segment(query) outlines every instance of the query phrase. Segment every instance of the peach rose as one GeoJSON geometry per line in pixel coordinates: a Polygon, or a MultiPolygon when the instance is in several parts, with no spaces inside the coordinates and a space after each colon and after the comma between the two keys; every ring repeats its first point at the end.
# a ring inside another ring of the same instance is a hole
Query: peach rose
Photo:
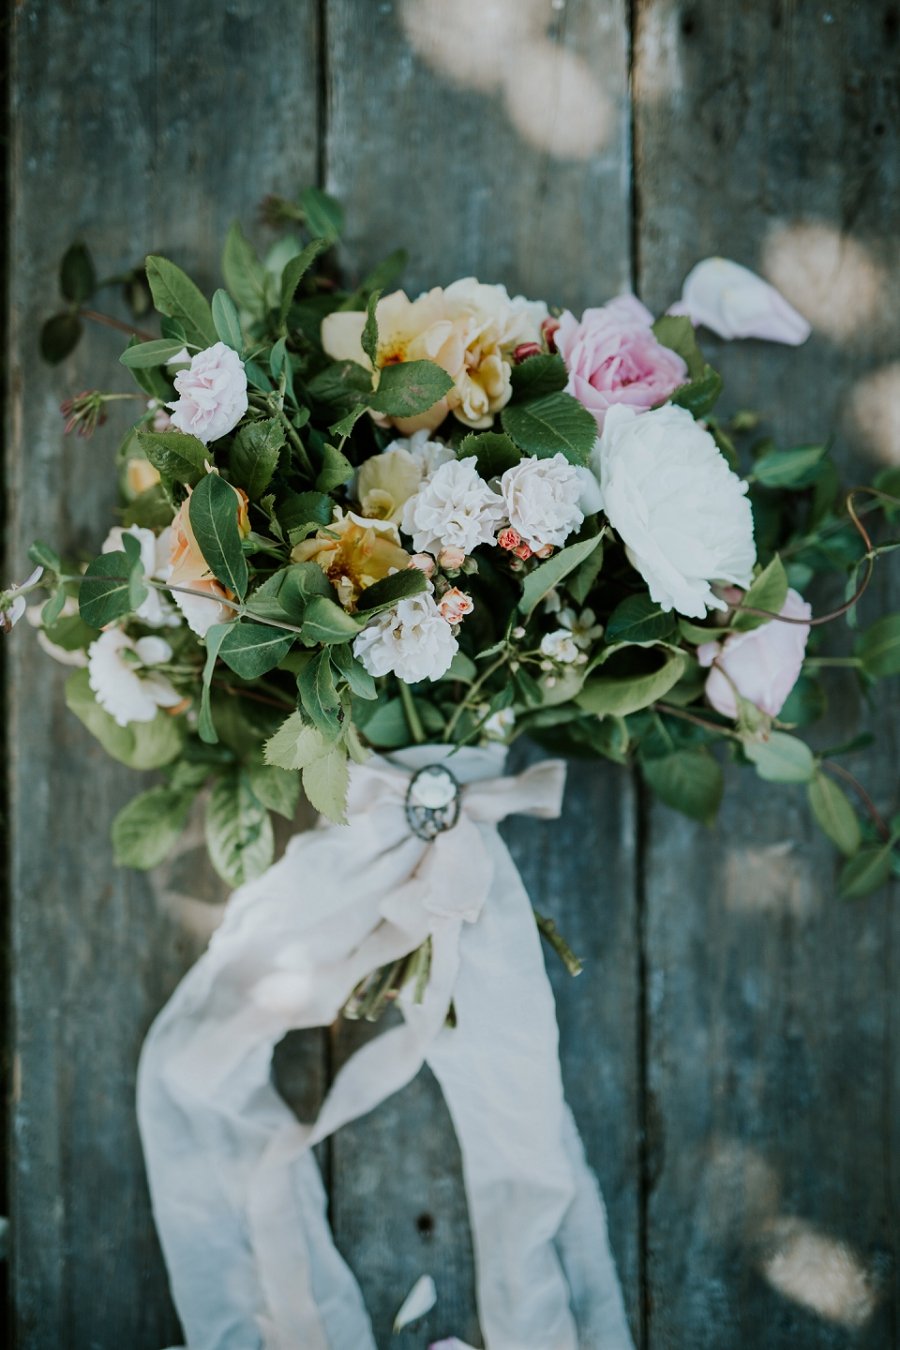
{"type": "Polygon", "coordinates": [[[310,538],[297,544],[292,551],[292,559],[296,562],[312,561],[319,565],[335,586],[341,605],[352,611],[362,591],[395,571],[406,569],[411,564],[410,556],[400,546],[396,527],[390,522],[364,518],[336,507],[333,521],[327,532],[320,531],[310,538]]]}
{"type": "MultiPolygon", "coordinates": [[[[193,591],[204,592],[203,596],[191,595],[176,591],[172,595],[191,629],[200,637],[204,637],[211,626],[228,620],[235,613],[229,606],[222,604],[220,600],[231,598],[231,593],[213,576],[198,544],[191,526],[189,513],[190,490],[172,522],[168,582],[174,586],[188,587],[193,591]]],[[[239,531],[244,538],[249,533],[248,498],[243,490],[234,487],[239,531]]]]}

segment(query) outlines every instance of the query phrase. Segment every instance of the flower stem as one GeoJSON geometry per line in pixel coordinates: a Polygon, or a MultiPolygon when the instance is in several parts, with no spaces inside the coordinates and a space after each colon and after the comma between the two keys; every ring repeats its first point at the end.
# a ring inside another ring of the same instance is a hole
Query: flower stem
{"type": "Polygon", "coordinates": [[[536,924],[541,934],[557,954],[562,961],[570,975],[576,976],[582,973],[583,967],[582,963],[559,932],[554,921],[540,914],[537,910],[533,909],[536,924]]]}
{"type": "Polygon", "coordinates": [[[402,680],[398,680],[401,700],[403,704],[405,714],[413,740],[417,744],[423,744],[427,738],[420,718],[410,686],[402,680]]]}
{"type": "Polygon", "coordinates": [[[457,707],[447,726],[443,738],[445,742],[449,742],[461,716],[466,711],[474,697],[489,678],[507,661],[508,651],[505,647],[503,652],[495,662],[491,664],[471,686],[466,697],[457,707]]]}
{"type": "Polygon", "coordinates": [[[135,328],[113,317],[91,309],[81,308],[78,312],[80,317],[141,339],[143,341],[155,341],[156,339],[154,335],[135,328]]]}

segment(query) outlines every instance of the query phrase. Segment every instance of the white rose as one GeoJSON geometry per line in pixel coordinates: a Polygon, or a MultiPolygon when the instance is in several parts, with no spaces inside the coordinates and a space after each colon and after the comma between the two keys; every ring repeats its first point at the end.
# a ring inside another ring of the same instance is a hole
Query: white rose
{"type": "Polygon", "coordinates": [[[713,439],[686,410],[670,404],[641,414],[619,404],[607,411],[603,434],[596,444],[592,464],[598,476],[607,517],[624,542],[629,560],[646,581],[652,599],[666,611],[674,610],[688,617],[703,617],[708,609],[725,609],[727,604],[713,593],[710,583],[716,581],[748,588],[755,560],[752,515],[745,482],[732,472],[713,439]]]}
{"type": "Polygon", "coordinates": [[[492,543],[504,512],[503,499],[479,476],[474,457],[460,461],[454,460],[441,465],[430,479],[425,481],[416,494],[405,503],[401,528],[412,537],[415,551],[437,554],[446,548],[459,549],[467,555],[480,545],[492,543]]]}
{"type": "Polygon", "coordinates": [[[429,430],[421,429],[408,438],[398,438],[386,447],[384,453],[397,449],[407,450],[419,467],[422,479],[429,479],[444,464],[456,458],[453,449],[441,441],[431,440],[429,430]]]}
{"type": "Polygon", "coordinates": [[[560,453],[548,459],[525,458],[501,475],[500,488],[510,524],[534,553],[543,548],[561,546],[569,535],[580,526],[584,518],[580,504],[582,484],[578,471],[560,453]]]}
{"type": "Polygon", "coordinates": [[[153,720],[159,707],[173,707],[182,701],[182,697],[165,676],[147,669],[171,660],[172,650],[168,643],[157,637],[148,637],[133,641],[120,629],[115,628],[104,631],[88,650],[89,683],[96,696],[97,702],[120,726],[153,720]]]}
{"type": "Polygon", "coordinates": [[[379,616],[356,636],[353,643],[353,652],[368,672],[375,678],[393,674],[409,684],[440,678],[449,667],[458,649],[458,644],[449,625],[441,616],[431,595],[426,593],[399,602],[396,608],[379,616]]]}
{"type": "Polygon", "coordinates": [[[180,371],[173,380],[179,399],[166,405],[172,410],[172,424],[177,430],[194,435],[205,444],[223,437],[235,427],[248,408],[246,371],[236,351],[221,342],[192,356],[189,368],[180,371]]]}
{"type": "Polygon", "coordinates": [[[564,664],[574,664],[579,662],[582,655],[571,631],[565,628],[561,628],[545,635],[542,639],[540,645],[541,654],[554,661],[564,664]]]}
{"type": "MultiPolygon", "coordinates": [[[[104,554],[123,550],[123,535],[133,536],[139,543],[141,560],[145,576],[163,581],[168,578],[171,529],[167,527],[158,537],[150,530],[136,525],[125,529],[117,526],[112,528],[102,546],[104,554]]],[[[178,626],[182,620],[162,592],[148,587],[148,594],[134,615],[151,627],[178,626]]]]}

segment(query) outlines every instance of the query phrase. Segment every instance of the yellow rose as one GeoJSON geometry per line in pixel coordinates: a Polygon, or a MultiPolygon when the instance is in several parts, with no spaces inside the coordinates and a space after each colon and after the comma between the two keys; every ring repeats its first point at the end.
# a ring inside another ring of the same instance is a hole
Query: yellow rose
{"type": "Polygon", "coordinates": [[[349,611],[353,608],[362,591],[395,571],[406,569],[410,560],[409,555],[399,546],[399,535],[395,525],[387,521],[365,519],[336,507],[333,522],[327,532],[323,531],[297,544],[292,551],[292,559],[296,562],[312,561],[319,565],[335,586],[341,604],[349,611]]]}
{"type": "Polygon", "coordinates": [[[356,491],[362,514],[365,518],[384,520],[399,526],[404,504],[419,488],[423,475],[423,468],[408,451],[402,448],[393,448],[372,457],[363,464],[358,473],[356,491]]]}
{"type": "Polygon", "coordinates": [[[135,498],[160,482],[160,475],[157,469],[147,460],[143,458],[133,458],[128,460],[125,467],[124,482],[125,490],[129,498],[135,498]]]}

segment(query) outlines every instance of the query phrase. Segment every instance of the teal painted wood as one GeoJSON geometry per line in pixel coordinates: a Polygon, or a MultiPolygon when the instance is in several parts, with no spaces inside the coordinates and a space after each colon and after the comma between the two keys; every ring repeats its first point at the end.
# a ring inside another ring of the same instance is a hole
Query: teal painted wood
{"type": "MultiPolygon", "coordinates": [[[[13,82],[10,375],[6,510],[10,576],[27,575],[27,544],[37,535],[90,557],[113,522],[112,458],[118,428],[111,424],[90,443],[63,439],[58,403],[67,395],[104,379],[128,389],[128,376],[115,365],[123,338],[95,329],[73,357],[53,372],[38,357],[39,326],[57,305],[56,263],[74,235],[82,234],[102,267],[119,271],[156,245],[211,285],[217,282],[216,253],[232,216],[248,217],[265,191],[293,188],[316,173],[315,4],[288,0],[267,5],[264,25],[253,2],[215,6],[111,5],[89,0],[76,6],[31,0],[16,6],[12,32],[13,82]]],[[[149,1208],[133,1110],[134,1075],[140,1044],[150,1021],[205,941],[211,901],[221,902],[224,889],[188,851],[156,882],[113,868],[107,830],[113,814],[141,782],[112,763],[63,706],[63,671],[38,651],[33,636],[21,624],[5,650],[9,676],[13,1001],[16,1094],[12,1109],[12,1262],[16,1345],[29,1350],[156,1350],[179,1341],[149,1208]]]]}
{"type": "MultiPolygon", "coordinates": [[[[766,787],[746,775],[729,787],[719,825],[712,834],[656,806],[650,810],[646,870],[649,1074],[653,1129],[648,1201],[649,1344],[661,1348],[885,1347],[898,1345],[897,1045],[896,894],[850,902],[837,898],[835,855],[811,825],[802,788],[766,787]]],[[[898,367],[898,109],[900,105],[896,9],[872,5],[746,6],[643,0],[638,7],[635,61],[637,180],[640,188],[639,285],[650,306],[663,307],[675,297],[684,274],[697,259],[717,251],[773,276],[815,324],[813,339],[798,351],[758,343],[704,344],[725,375],[727,407],[756,407],[785,445],[835,436],[850,483],[900,455],[896,409],[885,430],[855,422],[861,380],[898,367]]],[[[873,749],[849,763],[886,810],[897,806],[897,681],[873,749]]],[[[852,734],[859,700],[850,680],[830,681],[832,745],[852,734]]],[[[889,557],[861,611],[864,624],[899,590],[889,557]]]]}

